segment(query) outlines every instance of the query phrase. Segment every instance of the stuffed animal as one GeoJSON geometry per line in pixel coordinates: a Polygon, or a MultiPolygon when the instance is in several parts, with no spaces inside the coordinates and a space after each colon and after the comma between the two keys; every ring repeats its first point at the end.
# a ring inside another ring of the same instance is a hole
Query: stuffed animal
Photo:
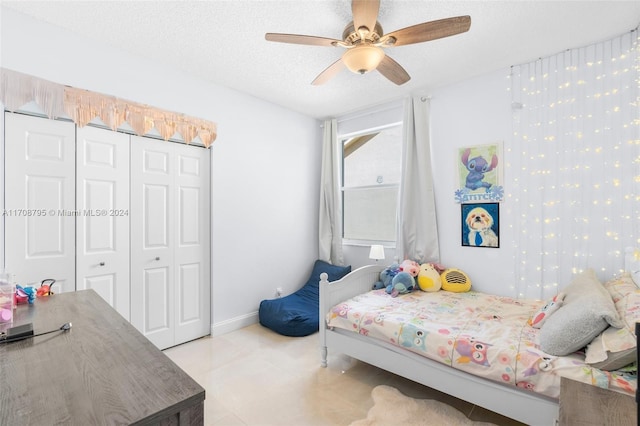
{"type": "Polygon", "coordinates": [[[469,277],[462,271],[458,269],[453,268],[449,268],[441,274],[442,289],[446,291],[455,292],[468,292],[471,288],[471,281],[469,277]]]}
{"type": "Polygon", "coordinates": [[[435,265],[430,263],[425,263],[420,266],[420,270],[418,274],[417,281],[419,288],[424,291],[429,292],[435,292],[440,290],[442,285],[440,274],[435,267],[435,265]]]}
{"type": "Polygon", "coordinates": [[[16,304],[19,304],[27,302],[30,304],[33,304],[35,300],[37,291],[34,286],[28,286],[24,287],[20,285],[16,284],[15,299],[16,304]]]}
{"type": "Polygon", "coordinates": [[[409,273],[412,277],[417,277],[420,269],[420,265],[416,262],[408,259],[403,261],[400,265],[400,269],[401,271],[409,273]]]}
{"type": "Polygon", "coordinates": [[[398,294],[403,294],[410,293],[415,287],[415,279],[409,273],[405,272],[399,272],[392,280],[391,284],[386,287],[386,292],[393,297],[397,297],[398,294]]]}
{"type": "Polygon", "coordinates": [[[400,271],[400,265],[396,263],[393,263],[382,271],[381,270],[380,276],[380,280],[373,284],[373,290],[387,288],[391,283],[393,279],[400,271]]]}
{"type": "Polygon", "coordinates": [[[543,306],[536,312],[531,317],[528,322],[529,325],[535,328],[541,328],[544,323],[549,316],[555,312],[562,306],[565,295],[564,293],[560,293],[555,296],[543,306]]]}

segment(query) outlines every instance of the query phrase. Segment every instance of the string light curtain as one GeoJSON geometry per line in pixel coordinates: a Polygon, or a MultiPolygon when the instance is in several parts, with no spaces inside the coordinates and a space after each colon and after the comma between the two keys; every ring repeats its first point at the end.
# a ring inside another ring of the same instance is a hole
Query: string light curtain
{"type": "Polygon", "coordinates": [[[216,138],[217,134],[215,123],[203,119],[191,117],[178,113],[164,110],[99,93],[62,85],[7,69],[0,68],[0,100],[8,111],[14,111],[34,100],[38,104],[49,118],[69,117],[82,128],[95,118],[100,118],[111,130],[117,130],[124,122],[128,123],[137,135],[144,135],[155,128],[166,141],[178,133],[186,143],[190,143],[197,137],[208,148],[216,138]]]}
{"type": "Polygon", "coordinates": [[[519,297],[547,299],[572,280],[572,275],[593,267],[601,280],[607,280],[624,269],[625,248],[640,245],[640,62],[638,29],[613,39],[578,49],[573,49],[526,64],[513,67],[510,75],[513,118],[513,142],[507,151],[510,194],[508,202],[513,227],[515,262],[515,290],[519,297]]]}

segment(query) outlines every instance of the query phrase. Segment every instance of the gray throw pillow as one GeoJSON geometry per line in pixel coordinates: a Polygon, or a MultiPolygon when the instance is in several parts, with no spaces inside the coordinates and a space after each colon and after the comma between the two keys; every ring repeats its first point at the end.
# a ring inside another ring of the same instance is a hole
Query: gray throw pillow
{"type": "Polygon", "coordinates": [[[574,278],[571,284],[562,290],[566,295],[562,307],[547,319],[541,329],[539,336],[540,349],[551,355],[562,356],[570,354],[583,348],[610,325],[617,328],[624,326],[616,310],[615,306],[609,293],[600,282],[592,269],[588,269],[574,278]]]}

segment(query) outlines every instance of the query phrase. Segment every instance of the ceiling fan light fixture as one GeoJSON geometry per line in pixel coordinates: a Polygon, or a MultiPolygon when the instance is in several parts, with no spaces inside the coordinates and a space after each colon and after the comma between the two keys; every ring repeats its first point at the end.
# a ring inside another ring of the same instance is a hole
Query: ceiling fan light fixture
{"type": "Polygon", "coordinates": [[[351,71],[355,73],[362,74],[369,72],[377,68],[385,55],[384,51],[379,47],[366,43],[361,43],[347,50],[343,55],[342,59],[346,67],[351,71]]]}

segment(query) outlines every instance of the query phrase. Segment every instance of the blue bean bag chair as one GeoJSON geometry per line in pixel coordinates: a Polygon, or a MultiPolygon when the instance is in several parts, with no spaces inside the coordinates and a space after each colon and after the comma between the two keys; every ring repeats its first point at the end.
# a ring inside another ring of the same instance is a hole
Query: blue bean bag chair
{"type": "Polygon", "coordinates": [[[297,337],[308,335],[319,331],[319,288],[320,274],[324,272],[328,274],[328,281],[336,281],[351,271],[351,266],[338,266],[327,263],[321,260],[317,260],[314,265],[312,273],[304,286],[294,293],[282,298],[261,301],[259,309],[259,320],[262,325],[282,335],[297,337]]]}

